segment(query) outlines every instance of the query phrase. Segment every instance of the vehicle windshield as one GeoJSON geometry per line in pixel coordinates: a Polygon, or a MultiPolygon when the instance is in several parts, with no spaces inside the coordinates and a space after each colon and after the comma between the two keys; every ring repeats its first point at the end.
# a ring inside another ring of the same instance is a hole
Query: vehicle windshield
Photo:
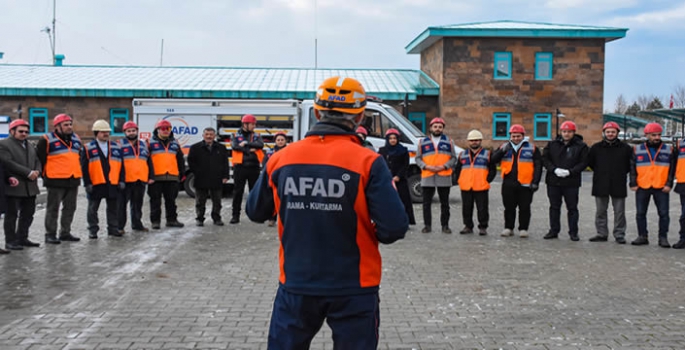
{"type": "Polygon", "coordinates": [[[384,106],[385,110],[396,118],[397,123],[401,124],[405,128],[410,131],[413,136],[417,138],[425,137],[425,134],[420,130],[413,124],[407,120],[408,119],[398,112],[393,108],[388,106],[384,106]]]}

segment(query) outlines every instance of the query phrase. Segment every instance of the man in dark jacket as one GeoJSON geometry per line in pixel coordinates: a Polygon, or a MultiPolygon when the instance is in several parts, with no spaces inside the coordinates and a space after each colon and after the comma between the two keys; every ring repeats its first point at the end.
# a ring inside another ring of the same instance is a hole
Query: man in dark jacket
{"type": "Polygon", "coordinates": [[[579,194],[582,172],[586,167],[587,157],[589,150],[582,137],[576,134],[576,124],[571,121],[566,121],[560,126],[561,136],[547,144],[543,152],[543,159],[546,170],[546,180],[547,192],[550,204],[549,213],[550,231],[542,238],[547,239],[556,239],[561,229],[560,224],[560,218],[562,199],[566,204],[568,215],[569,236],[572,241],[579,241],[578,230],[579,213],[578,208],[579,194]]]}
{"type": "Polygon", "coordinates": [[[260,135],[254,131],[256,124],[256,117],[250,114],[245,114],[241,120],[241,128],[233,136],[231,141],[232,153],[232,162],[234,166],[234,189],[232,205],[232,217],[229,223],[234,224],[239,223],[243,196],[246,182],[251,191],[259,176],[260,168],[264,158],[264,154],[263,150],[264,144],[260,135]]]}
{"type": "Polygon", "coordinates": [[[7,206],[7,210],[4,220],[4,226],[6,245],[8,249],[20,250],[24,247],[39,247],[38,243],[32,242],[28,239],[29,229],[33,221],[36,205],[36,197],[40,192],[37,181],[41,171],[41,166],[34,147],[26,141],[29,133],[29,123],[21,119],[16,119],[10,124],[9,137],[0,142],[0,160],[4,165],[8,176],[16,178],[19,182],[18,186],[7,187],[5,191],[7,206]]]}
{"type": "Polygon", "coordinates": [[[215,141],[216,129],[209,127],[204,129],[203,134],[203,140],[191,146],[188,156],[188,165],[194,177],[196,208],[196,226],[203,226],[205,218],[205,206],[207,198],[211,197],[212,203],[212,209],[211,216],[215,226],[223,226],[224,224],[221,218],[222,196],[223,184],[227,183],[229,177],[228,156],[225,146],[215,141]]]}
{"type": "Polygon", "coordinates": [[[592,145],[588,154],[588,165],[593,171],[593,181],[592,194],[595,198],[596,206],[595,226],[598,234],[588,240],[592,242],[608,241],[608,225],[607,210],[611,199],[614,215],[614,225],[613,234],[617,243],[626,244],[625,233],[626,229],[625,206],[625,200],[627,196],[627,175],[630,171],[630,166],[632,159],[632,148],[617,137],[620,129],[618,124],[614,122],[607,122],[603,127],[603,140],[592,145]]]}

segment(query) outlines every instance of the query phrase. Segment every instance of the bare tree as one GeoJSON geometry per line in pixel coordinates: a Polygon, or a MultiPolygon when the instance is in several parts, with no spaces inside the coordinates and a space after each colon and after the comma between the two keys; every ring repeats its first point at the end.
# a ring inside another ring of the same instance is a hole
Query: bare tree
{"type": "MultiPolygon", "coordinates": [[[[674,89],[673,94],[674,104],[674,108],[685,108],[685,85],[677,85],[674,89]]],[[[670,104],[670,99],[669,102],[670,104]]]]}
{"type": "Polygon", "coordinates": [[[635,101],[640,108],[640,110],[647,110],[650,103],[655,99],[655,95],[651,95],[641,94],[642,95],[638,95],[635,101]]]}
{"type": "Polygon", "coordinates": [[[626,100],[623,94],[620,94],[616,99],[614,109],[614,113],[620,114],[624,114],[627,109],[628,109],[628,105],[626,100]]]}

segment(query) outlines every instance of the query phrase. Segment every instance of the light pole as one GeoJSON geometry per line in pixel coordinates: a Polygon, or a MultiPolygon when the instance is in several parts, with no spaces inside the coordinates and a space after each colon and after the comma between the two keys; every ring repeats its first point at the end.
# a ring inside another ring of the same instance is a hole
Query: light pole
{"type": "Polygon", "coordinates": [[[556,135],[558,139],[559,135],[559,118],[564,118],[565,116],[557,107],[556,112],[556,135]]]}

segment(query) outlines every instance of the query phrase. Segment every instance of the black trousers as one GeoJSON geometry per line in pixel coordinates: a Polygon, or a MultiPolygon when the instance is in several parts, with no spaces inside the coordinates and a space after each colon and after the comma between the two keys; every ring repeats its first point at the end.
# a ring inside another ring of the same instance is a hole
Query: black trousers
{"type": "Polygon", "coordinates": [[[519,186],[508,186],[502,185],[502,192],[503,204],[505,208],[504,212],[505,222],[504,228],[514,230],[516,215],[517,206],[519,213],[519,230],[528,230],[531,216],[531,205],[533,197],[533,192],[529,187],[519,186]]]}
{"type": "Polygon", "coordinates": [[[477,215],[479,224],[477,228],[487,228],[489,220],[489,211],[488,207],[489,203],[489,190],[483,191],[461,191],[463,220],[465,227],[473,229],[474,225],[473,218],[474,201],[478,212],[477,215]]]}
{"type": "Polygon", "coordinates": [[[579,212],[578,208],[579,194],[579,187],[569,187],[553,186],[547,185],[547,192],[550,205],[549,212],[550,232],[558,235],[561,229],[560,222],[562,199],[566,204],[569,231],[569,235],[574,236],[578,234],[578,230],[579,212]]]}
{"type": "Polygon", "coordinates": [[[66,236],[71,234],[71,227],[77,206],[78,187],[65,188],[59,187],[47,187],[47,199],[45,219],[45,235],[55,237],[57,233],[57,223],[59,214],[60,204],[62,207],[61,217],[59,225],[59,236],[66,236]]]}
{"type": "Polygon", "coordinates": [[[129,201],[130,203],[131,228],[135,230],[141,230],[144,226],[142,222],[142,209],[146,186],[143,182],[138,181],[131,183],[126,183],[126,187],[123,191],[119,191],[118,204],[118,230],[124,230],[127,222],[127,208],[129,201]]]}
{"type": "Polygon", "coordinates": [[[29,228],[32,224],[36,206],[36,196],[28,197],[19,197],[7,196],[7,209],[3,223],[6,243],[20,244],[28,239],[29,228]]]}
{"type": "Polygon", "coordinates": [[[196,206],[196,220],[204,221],[205,218],[206,202],[208,198],[211,198],[212,204],[211,218],[215,222],[221,221],[222,197],[223,188],[211,189],[202,189],[196,188],[195,194],[196,206]]]}
{"type": "Polygon", "coordinates": [[[250,190],[252,190],[260,174],[260,167],[245,167],[241,165],[236,165],[234,169],[234,189],[232,205],[232,217],[239,217],[241,209],[243,197],[246,181],[250,190]]]}
{"type": "Polygon", "coordinates": [[[179,192],[179,183],[176,181],[155,181],[154,183],[148,186],[148,194],[150,198],[150,217],[151,223],[161,223],[161,206],[162,196],[164,199],[165,208],[166,214],[166,222],[172,222],[177,221],[177,207],[175,201],[179,192]]]}
{"type": "Polygon", "coordinates": [[[118,226],[117,223],[117,198],[97,198],[98,199],[89,198],[88,201],[87,217],[88,229],[90,233],[97,233],[99,230],[99,225],[98,212],[100,204],[103,199],[106,201],[106,212],[107,232],[110,234],[117,233],[118,226]]]}
{"type": "MultiPolygon", "coordinates": [[[[449,204],[449,199],[450,187],[437,187],[437,190],[440,202],[441,212],[440,218],[441,226],[445,227],[449,226],[450,211],[449,204]]],[[[423,209],[424,225],[431,228],[432,219],[431,206],[436,187],[422,187],[423,203],[423,209]]]]}

